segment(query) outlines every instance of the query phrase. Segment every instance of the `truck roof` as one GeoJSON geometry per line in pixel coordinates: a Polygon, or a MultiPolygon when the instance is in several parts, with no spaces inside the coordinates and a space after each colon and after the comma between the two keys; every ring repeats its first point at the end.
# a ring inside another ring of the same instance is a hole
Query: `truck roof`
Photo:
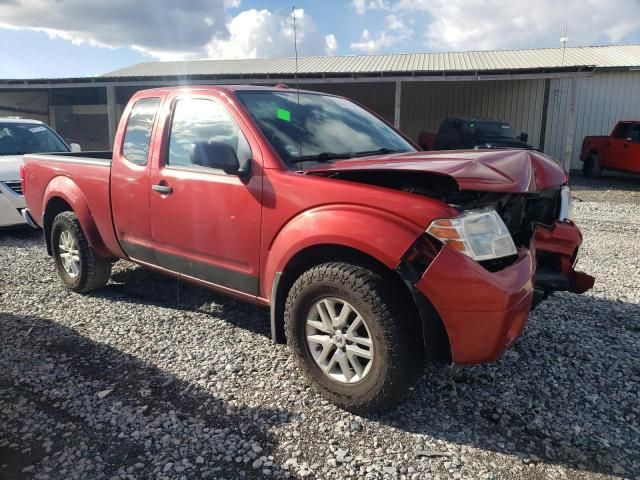
{"type": "Polygon", "coordinates": [[[286,91],[306,93],[334,96],[334,95],[328,93],[309,90],[299,89],[283,84],[278,84],[278,86],[241,85],[196,85],[174,86],[163,87],[141,90],[141,92],[157,92],[178,91],[182,90],[191,91],[215,91],[220,92],[243,91],[277,91],[279,92],[286,91]]]}

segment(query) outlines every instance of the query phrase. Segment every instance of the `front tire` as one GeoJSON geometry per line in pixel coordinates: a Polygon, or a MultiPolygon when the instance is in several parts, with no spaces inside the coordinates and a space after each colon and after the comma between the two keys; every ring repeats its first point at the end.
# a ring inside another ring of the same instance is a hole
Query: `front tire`
{"type": "Polygon", "coordinates": [[[583,175],[587,178],[599,178],[603,170],[599,160],[597,154],[593,153],[590,153],[583,163],[583,175]]]}
{"type": "Polygon", "coordinates": [[[59,213],[54,219],[51,230],[51,241],[53,256],[59,276],[67,288],[78,293],[83,293],[103,287],[109,280],[111,272],[111,261],[98,256],[89,245],[81,228],[79,221],[74,213],[70,211],[59,213]]]}
{"type": "Polygon", "coordinates": [[[288,343],[292,349],[298,367],[317,390],[335,404],[349,411],[365,414],[383,410],[397,402],[409,389],[421,374],[424,366],[424,352],[413,309],[407,307],[405,294],[390,275],[383,275],[359,266],[342,263],[327,263],[312,268],[301,275],[291,288],[285,305],[285,327],[288,343]]]}

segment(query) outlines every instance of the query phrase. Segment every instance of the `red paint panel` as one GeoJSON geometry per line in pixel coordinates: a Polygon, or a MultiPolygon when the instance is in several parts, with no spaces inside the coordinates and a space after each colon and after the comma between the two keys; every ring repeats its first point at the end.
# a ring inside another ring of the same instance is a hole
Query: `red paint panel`
{"type": "Polygon", "coordinates": [[[563,169],[549,157],[539,152],[528,150],[459,150],[457,151],[431,152],[418,152],[365,158],[358,160],[340,161],[312,170],[318,173],[340,171],[406,171],[425,172],[450,176],[454,179],[462,190],[473,190],[503,192],[531,192],[565,184],[566,175],[563,169]]]}
{"type": "Polygon", "coordinates": [[[533,279],[535,271],[534,258],[526,248],[519,251],[519,259],[512,265],[499,272],[493,273],[457,251],[445,246],[436,257],[416,286],[431,302],[443,321],[451,344],[452,358],[455,363],[479,363],[493,360],[499,357],[519,335],[523,328],[533,300],[533,279]]]}
{"type": "Polygon", "coordinates": [[[569,278],[570,284],[570,291],[576,293],[583,293],[593,287],[595,278],[582,272],[575,271],[574,266],[577,252],[582,242],[582,234],[578,227],[571,221],[557,221],[550,227],[542,225],[537,225],[534,237],[534,243],[537,251],[557,254],[560,258],[560,262],[561,272],[569,278]]]}

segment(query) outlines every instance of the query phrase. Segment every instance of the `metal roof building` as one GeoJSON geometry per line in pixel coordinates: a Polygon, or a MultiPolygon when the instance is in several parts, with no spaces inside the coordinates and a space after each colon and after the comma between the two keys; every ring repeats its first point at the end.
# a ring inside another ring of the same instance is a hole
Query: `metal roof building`
{"type": "MultiPolygon", "coordinates": [[[[560,48],[432,53],[308,57],[298,58],[298,72],[301,76],[319,78],[340,76],[344,77],[368,74],[385,76],[411,73],[415,75],[428,74],[509,71],[509,72],[539,70],[543,71],[581,69],[585,67],[616,68],[637,66],[640,55],[640,45],[577,47],[565,49],[560,48]]],[[[295,74],[295,58],[274,59],[213,60],[166,62],[145,62],[108,73],[102,76],[108,78],[137,77],[206,76],[222,77],[235,76],[264,76],[269,77],[290,76],[295,74]]]]}
{"type": "Polygon", "coordinates": [[[606,134],[618,119],[640,116],[640,45],[622,45],[541,49],[314,57],[298,58],[298,80],[295,58],[161,62],[145,62],[98,76],[81,78],[0,80],[0,115],[16,114],[48,121],[67,139],[80,144],[86,149],[106,149],[114,135],[121,111],[132,94],[139,89],[166,85],[239,83],[272,84],[284,82],[292,86],[298,81],[304,88],[343,95],[354,99],[382,115],[415,140],[421,131],[435,132],[443,118],[450,116],[468,116],[499,119],[511,122],[516,130],[528,133],[529,142],[569,166],[577,168],[580,142],[586,134],[606,134]]]}

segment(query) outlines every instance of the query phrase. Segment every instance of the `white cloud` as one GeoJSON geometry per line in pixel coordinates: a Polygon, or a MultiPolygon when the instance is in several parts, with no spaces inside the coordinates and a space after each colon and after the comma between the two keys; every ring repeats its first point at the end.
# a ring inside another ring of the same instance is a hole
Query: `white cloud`
{"type": "MultiPolygon", "coordinates": [[[[286,57],[294,56],[294,41],[293,20],[291,14],[252,9],[243,12],[232,18],[227,26],[230,34],[228,38],[222,39],[214,38],[206,47],[207,57],[212,59],[286,57]]],[[[298,52],[299,56],[312,55],[321,55],[335,51],[338,45],[334,35],[330,34],[324,37],[319,34],[312,19],[301,9],[295,9],[298,52]]]]}
{"type": "MultiPolygon", "coordinates": [[[[241,0],[190,0],[188,5],[181,0],[62,0],[0,0],[0,28],[27,29],[46,32],[49,36],[62,38],[77,44],[83,43],[109,48],[128,47],[160,60],[174,60],[216,58],[248,58],[289,57],[294,55],[293,24],[290,12],[251,9],[243,11],[231,17],[225,9],[241,7],[241,0]]],[[[295,10],[299,55],[315,55],[334,54],[337,48],[337,40],[333,34],[323,35],[319,33],[313,20],[303,9],[295,10]]]]}
{"type": "Polygon", "coordinates": [[[543,46],[560,46],[559,39],[564,26],[568,26],[570,45],[584,45],[602,43],[602,41],[619,42],[632,33],[640,33],[640,2],[636,0],[612,0],[605,2],[598,0],[564,0],[561,4],[556,0],[522,0],[518,2],[506,2],[502,0],[399,0],[389,6],[395,14],[413,16],[422,13],[425,19],[424,43],[429,49],[468,50],[506,48],[521,48],[543,46]]]}
{"type": "Polygon", "coordinates": [[[393,13],[385,17],[385,26],[379,34],[374,39],[368,29],[363,30],[359,41],[351,43],[351,49],[358,52],[369,53],[376,53],[384,50],[390,47],[400,43],[410,37],[413,33],[412,29],[406,26],[403,20],[398,16],[393,13]]]}
{"type": "Polygon", "coordinates": [[[366,28],[362,33],[359,42],[352,42],[350,46],[352,50],[365,53],[375,53],[385,49],[393,45],[399,41],[399,38],[389,34],[385,31],[383,31],[376,37],[374,39],[366,28]]]}
{"type": "Polygon", "coordinates": [[[336,38],[334,34],[330,34],[325,36],[326,52],[327,55],[334,55],[337,50],[338,46],[338,43],[336,38]]]}
{"type": "Polygon", "coordinates": [[[385,16],[385,23],[388,30],[397,31],[401,31],[407,28],[403,20],[397,15],[393,14],[385,16]]]}
{"type": "Polygon", "coordinates": [[[154,52],[196,52],[213,36],[227,36],[225,0],[191,0],[187,9],[181,0],[111,0],[107,2],[100,0],[66,0],[62,1],[40,0],[0,1],[0,25],[47,32],[51,36],[63,38],[78,43],[112,47],[134,47],[140,50],[154,52]]]}
{"type": "Polygon", "coordinates": [[[364,14],[369,10],[384,9],[388,8],[387,2],[384,0],[352,0],[351,3],[352,8],[360,15],[364,14]]]}

